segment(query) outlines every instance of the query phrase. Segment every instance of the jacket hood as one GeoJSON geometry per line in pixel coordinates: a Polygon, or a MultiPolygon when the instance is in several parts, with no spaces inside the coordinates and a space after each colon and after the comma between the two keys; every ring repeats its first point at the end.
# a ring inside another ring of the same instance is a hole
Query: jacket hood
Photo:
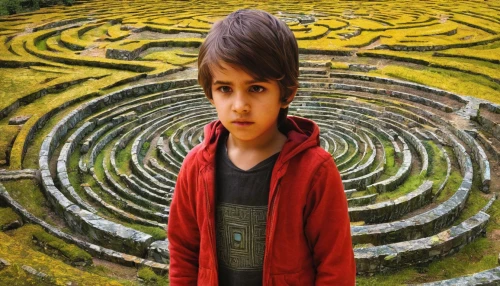
{"type": "MultiPolygon", "coordinates": [[[[281,162],[286,162],[296,155],[308,149],[319,145],[319,128],[316,123],[308,119],[294,116],[288,116],[286,121],[279,127],[280,131],[287,136],[287,140],[281,152],[281,162]]],[[[221,135],[222,135],[228,131],[218,119],[206,125],[204,129],[204,140],[201,145],[202,157],[204,161],[209,162],[214,158],[211,157],[215,155],[218,141],[221,135]]]]}

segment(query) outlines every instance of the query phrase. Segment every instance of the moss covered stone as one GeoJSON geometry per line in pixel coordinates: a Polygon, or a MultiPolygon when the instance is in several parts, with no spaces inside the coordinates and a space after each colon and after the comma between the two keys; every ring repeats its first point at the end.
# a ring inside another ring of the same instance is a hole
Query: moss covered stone
{"type": "Polygon", "coordinates": [[[84,285],[88,284],[97,285],[122,285],[116,282],[111,279],[84,272],[68,265],[59,260],[37,251],[28,246],[24,243],[4,233],[0,232],[0,256],[8,260],[12,265],[0,272],[0,280],[4,283],[12,285],[16,285],[19,281],[23,281],[24,285],[65,285],[70,282],[84,285]],[[37,271],[44,273],[51,277],[50,282],[28,274],[21,267],[25,265],[31,267],[37,271]]]}
{"type": "Polygon", "coordinates": [[[10,208],[0,208],[0,231],[4,231],[19,227],[22,225],[22,221],[20,217],[10,208]]]}
{"type": "Polygon", "coordinates": [[[92,259],[91,255],[74,245],[66,243],[60,239],[53,236],[44,231],[41,227],[37,225],[27,224],[21,228],[8,233],[13,239],[26,245],[31,245],[34,249],[55,257],[73,265],[83,266],[92,264],[92,259]]]}

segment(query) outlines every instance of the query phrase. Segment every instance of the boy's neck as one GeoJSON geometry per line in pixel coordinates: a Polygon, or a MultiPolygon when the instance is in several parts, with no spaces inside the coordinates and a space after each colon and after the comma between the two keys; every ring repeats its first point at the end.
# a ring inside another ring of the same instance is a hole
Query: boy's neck
{"type": "Polygon", "coordinates": [[[242,170],[248,170],[262,161],[279,152],[280,152],[287,139],[287,137],[276,128],[276,132],[274,132],[265,138],[257,142],[253,141],[246,141],[238,140],[229,134],[227,141],[227,154],[232,163],[242,170]]]}
{"type": "Polygon", "coordinates": [[[229,133],[227,142],[227,146],[228,150],[235,149],[242,151],[272,150],[277,149],[277,151],[280,151],[282,146],[286,142],[287,138],[284,134],[279,131],[277,127],[271,132],[267,136],[265,135],[257,140],[249,140],[251,141],[240,140],[236,138],[229,133]]]}

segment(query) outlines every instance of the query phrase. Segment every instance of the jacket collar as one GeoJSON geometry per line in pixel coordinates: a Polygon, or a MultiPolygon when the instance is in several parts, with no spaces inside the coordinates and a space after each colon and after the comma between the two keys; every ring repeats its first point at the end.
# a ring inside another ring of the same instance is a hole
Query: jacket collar
{"type": "MultiPolygon", "coordinates": [[[[286,121],[279,127],[280,131],[286,135],[288,139],[283,147],[280,155],[276,164],[279,165],[284,164],[298,154],[312,147],[319,146],[319,127],[311,120],[299,117],[292,116],[288,116],[286,121]]],[[[200,162],[204,165],[214,163],[218,140],[224,134],[228,132],[219,119],[206,125],[204,129],[204,140],[201,146],[201,151],[200,162]]]]}

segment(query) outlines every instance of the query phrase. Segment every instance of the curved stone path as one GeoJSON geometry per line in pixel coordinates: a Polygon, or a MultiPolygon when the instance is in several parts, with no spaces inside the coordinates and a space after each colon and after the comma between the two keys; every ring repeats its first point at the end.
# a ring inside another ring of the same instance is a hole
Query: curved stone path
{"type": "MultiPolygon", "coordinates": [[[[457,251],[483,233],[489,217],[483,210],[461,222],[457,221],[471,191],[473,173],[478,171],[480,178],[490,178],[489,168],[473,168],[474,163],[479,166],[484,157],[473,155],[474,150],[485,153],[481,145],[468,134],[440,118],[447,112],[426,100],[420,100],[420,110],[414,102],[409,109],[402,108],[404,99],[394,104],[387,100],[387,93],[397,89],[396,85],[374,88],[365,87],[362,80],[356,85],[330,84],[328,79],[314,77],[314,81],[301,81],[301,89],[290,109],[292,115],[313,118],[320,126],[322,147],[331,153],[343,177],[351,175],[344,183],[351,202],[356,201],[358,205],[349,207],[351,220],[362,225],[353,225],[354,248],[359,274],[385,271],[437,259],[457,251]],[[445,183],[448,177],[430,179],[429,165],[438,163],[460,172],[463,180],[451,196],[422,213],[413,213],[423,207],[429,206],[445,183]],[[455,167],[437,153],[430,157],[424,145],[448,146],[453,160],[459,163],[455,167]],[[407,180],[417,178],[421,183],[414,188],[398,193],[407,180]],[[399,194],[389,199],[380,199],[376,197],[392,193],[399,194]],[[389,172],[388,159],[394,162],[389,172]],[[426,133],[433,134],[434,141],[426,133]]],[[[130,87],[93,100],[81,105],[61,120],[44,139],[39,155],[39,162],[44,192],[52,206],[74,231],[86,235],[93,244],[144,258],[153,249],[161,249],[150,235],[123,225],[120,221],[164,228],[168,220],[168,212],[177,173],[183,158],[192,147],[201,142],[203,126],[216,118],[216,114],[207,101],[195,80],[179,80],[130,87]],[[70,181],[67,169],[78,169],[81,175],[88,174],[87,180],[70,181]],[[118,160],[128,154],[129,161],[118,160]],[[50,167],[52,163],[58,165],[54,171],[50,167]],[[76,155],[78,160],[70,160],[76,155]]],[[[162,257],[160,261],[168,261],[168,252],[164,251],[152,257],[162,257]]],[[[482,179],[482,190],[487,192],[487,181],[482,179]]],[[[426,98],[423,94],[411,98],[426,98]]],[[[420,87],[404,84],[416,89],[420,87]]]]}

